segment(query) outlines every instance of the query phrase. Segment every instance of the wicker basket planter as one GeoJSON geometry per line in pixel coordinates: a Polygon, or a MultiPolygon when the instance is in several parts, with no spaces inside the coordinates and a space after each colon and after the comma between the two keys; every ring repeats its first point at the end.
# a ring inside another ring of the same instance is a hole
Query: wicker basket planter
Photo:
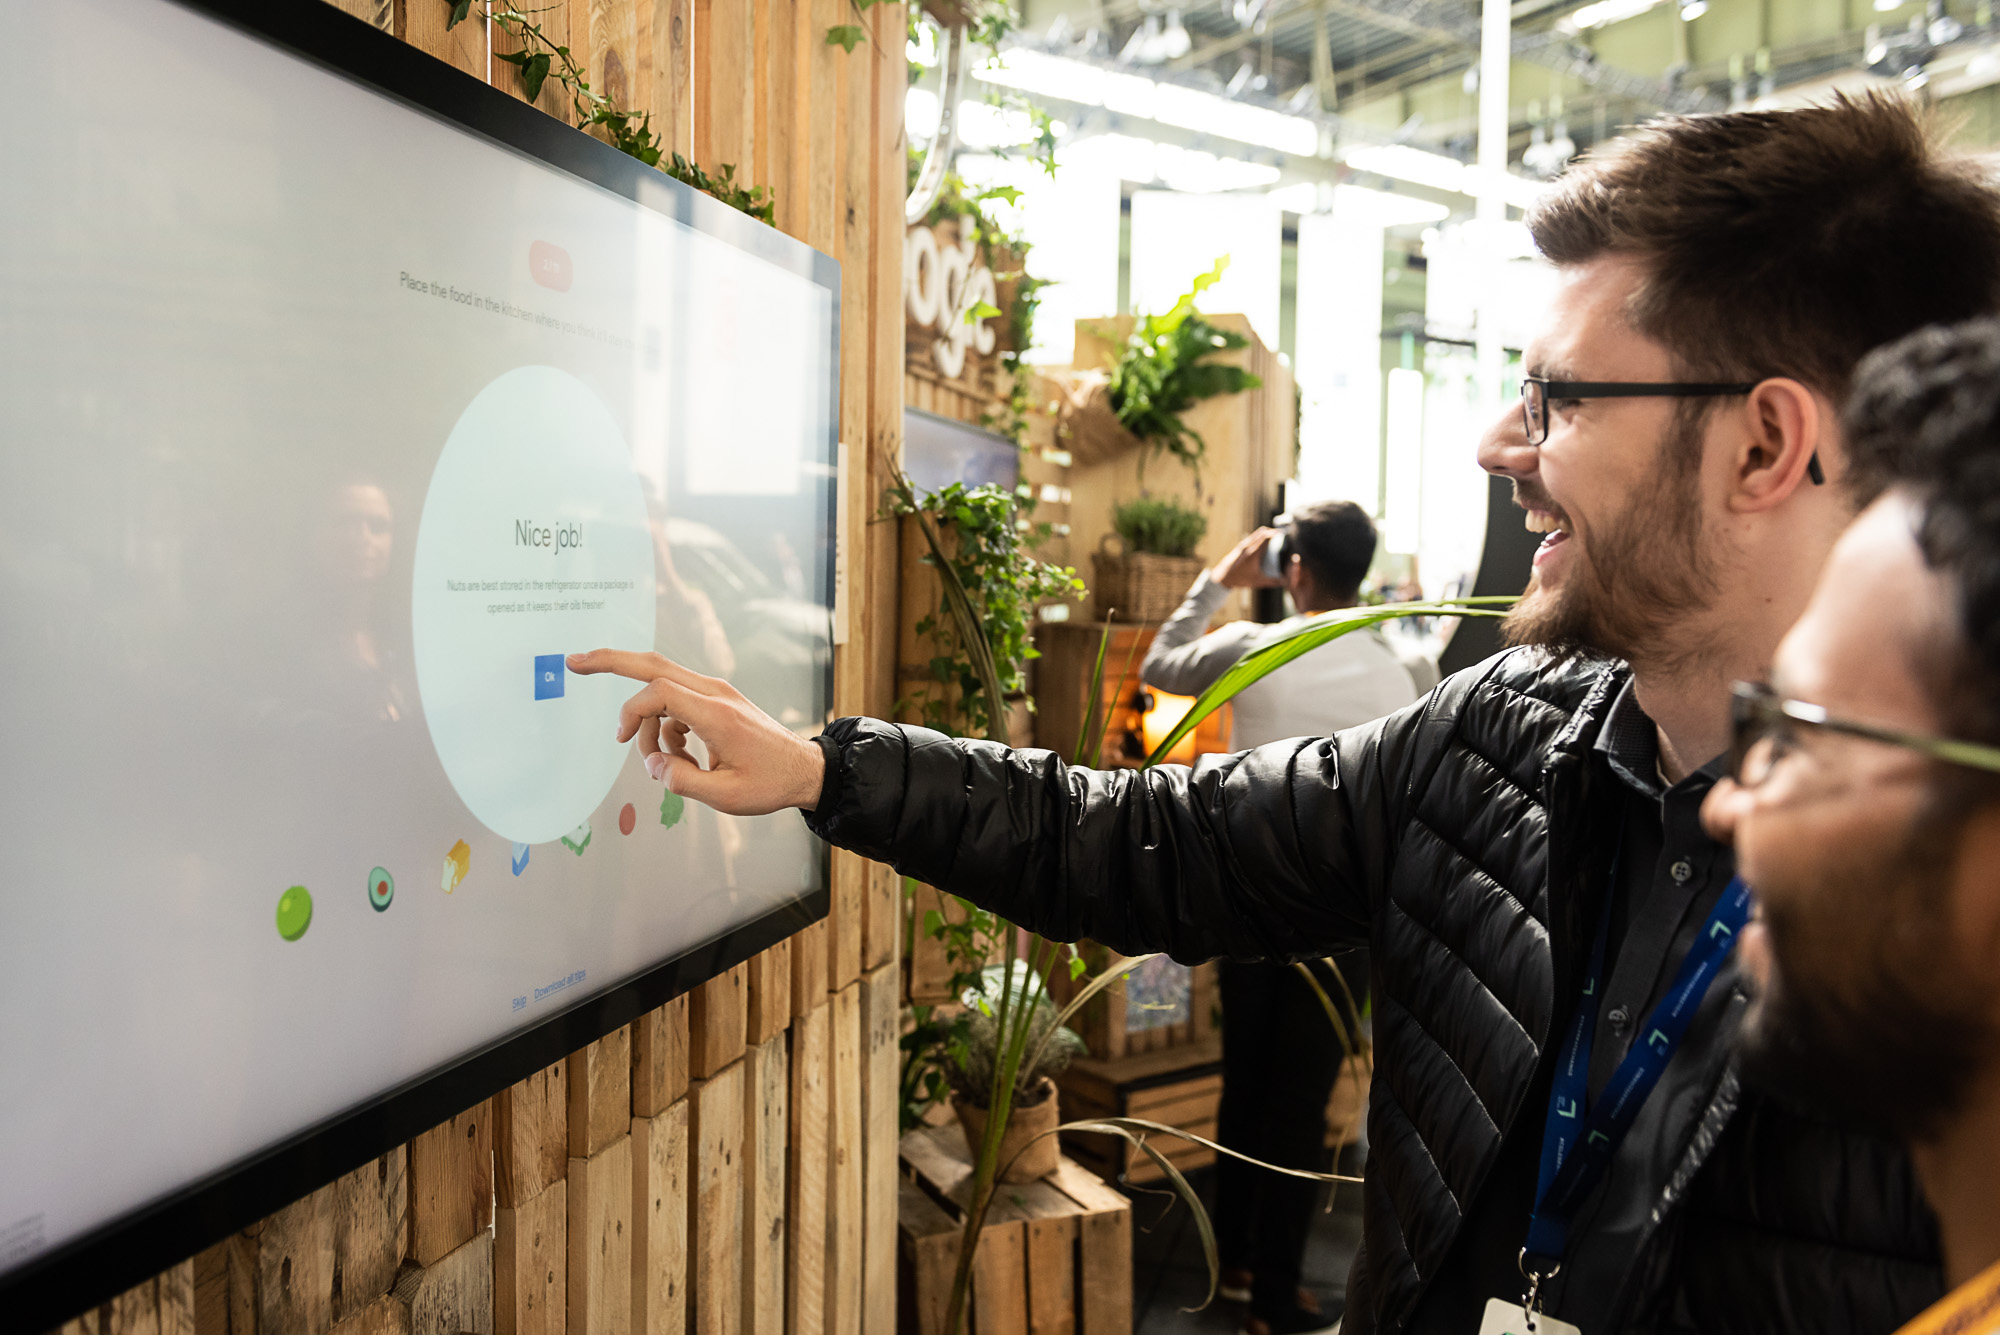
{"type": "Polygon", "coordinates": [[[1200,557],[1176,557],[1113,550],[1114,544],[1123,549],[1117,535],[1107,535],[1093,557],[1095,579],[1091,589],[1097,615],[1100,620],[1115,609],[1121,623],[1147,625],[1161,623],[1176,610],[1205,565],[1200,557]]]}
{"type": "Polygon", "coordinates": [[[1142,441],[1120,421],[1110,405],[1107,377],[1102,370],[1065,374],[1059,383],[1060,391],[1056,404],[1056,439],[1060,447],[1070,452],[1077,465],[1099,464],[1140,447],[1142,441]]]}

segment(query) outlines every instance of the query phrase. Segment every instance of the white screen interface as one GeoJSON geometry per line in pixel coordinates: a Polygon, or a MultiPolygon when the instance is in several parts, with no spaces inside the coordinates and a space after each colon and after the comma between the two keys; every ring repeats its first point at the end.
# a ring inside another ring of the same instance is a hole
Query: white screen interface
{"type": "Polygon", "coordinates": [[[614,734],[618,705],[638,683],[567,673],[562,655],[601,645],[650,647],[731,682],[806,736],[824,723],[830,640],[833,300],[811,278],[410,107],[212,19],[156,0],[0,1],[6,28],[37,57],[0,85],[0,636],[10,668],[0,716],[0,1274],[821,888],[822,852],[795,814],[736,820],[672,799],[614,734]]]}

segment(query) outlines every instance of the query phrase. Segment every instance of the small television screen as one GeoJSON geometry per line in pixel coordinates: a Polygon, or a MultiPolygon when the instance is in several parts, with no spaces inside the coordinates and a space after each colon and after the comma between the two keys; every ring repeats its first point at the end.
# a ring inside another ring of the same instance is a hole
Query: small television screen
{"type": "Polygon", "coordinates": [[[108,1244],[180,1226],[178,1255],[380,1152],[824,913],[826,854],[794,815],[733,819],[672,798],[612,733],[635,682],[568,673],[563,655],[595,646],[649,647],[730,682],[804,735],[825,723],[830,687],[838,278],[833,261],[323,4],[0,1],[10,40],[33,54],[0,82],[0,532],[0,636],[9,664],[0,739],[0,1296],[108,1244]]]}

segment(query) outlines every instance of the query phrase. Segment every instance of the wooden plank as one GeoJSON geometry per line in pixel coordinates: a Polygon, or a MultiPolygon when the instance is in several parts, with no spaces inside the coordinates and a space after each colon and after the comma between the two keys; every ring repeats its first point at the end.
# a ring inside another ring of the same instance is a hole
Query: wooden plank
{"type": "MultiPolygon", "coordinates": [[[[832,875],[831,902],[827,923],[827,984],[830,991],[837,993],[857,981],[861,972],[861,938],[869,863],[864,859],[843,849],[833,849],[831,861],[832,875]]],[[[858,550],[858,542],[849,549],[858,550]]],[[[853,709],[859,713],[858,701],[853,709]]]]}
{"type": "MultiPolygon", "coordinates": [[[[802,43],[808,106],[805,240],[814,247],[840,260],[836,186],[839,179],[841,139],[837,131],[838,117],[832,114],[839,91],[840,72],[846,62],[845,52],[823,40],[828,28],[846,22],[852,0],[810,0],[799,7],[807,19],[802,43]]],[[[857,318],[847,306],[843,306],[844,320],[857,318]]]]}
{"type": "Polygon", "coordinates": [[[394,32],[395,5],[393,0],[328,0],[337,8],[384,32],[394,32]]]}
{"type": "Polygon", "coordinates": [[[568,1080],[565,1062],[559,1061],[494,1096],[495,1180],[498,1206],[508,1209],[532,1200],[563,1179],[568,1159],[568,1080]]]}
{"type": "Polygon", "coordinates": [[[332,1329],[331,1335],[410,1335],[410,1310],[408,1305],[391,1294],[380,1297],[359,1312],[336,1324],[332,1329]]]}
{"type": "Polygon", "coordinates": [[[406,1152],[400,1147],[322,1188],[329,1199],[331,1262],[327,1275],[330,1315],[336,1323],[356,1313],[392,1289],[404,1256],[409,1208],[406,1152]]]}
{"type": "Polygon", "coordinates": [[[633,1335],[683,1335],[687,1327],[689,1190],[689,1103],[683,1098],[649,1118],[634,1118],[632,1134],[635,1208],[633,1242],[633,1335]]]}
{"type": "Polygon", "coordinates": [[[787,939],[754,956],[746,963],[746,1043],[752,1046],[766,1043],[779,1034],[789,1025],[792,1012],[791,990],[792,982],[791,941],[787,939]]]}
{"type": "Polygon", "coordinates": [[[59,1328],[63,1335],[194,1335],[194,1267],[191,1259],[146,1280],[59,1328]]]}
{"type": "Polygon", "coordinates": [[[1077,1307],[1077,1250],[1081,1219],[1076,1202],[1044,1181],[1005,1187],[1009,1200],[1025,1214],[1027,1310],[1029,1335],[1075,1335],[1077,1307]]]}
{"type": "Polygon", "coordinates": [[[980,1335],[1027,1335],[1028,1327],[1025,1220],[1012,1212],[1004,1199],[996,1198],[979,1238],[974,1258],[973,1285],[970,1303],[973,1329],[980,1335]]]}
{"type": "Polygon", "coordinates": [[[570,8],[573,39],[579,19],[587,17],[587,45],[580,49],[587,54],[587,73],[594,89],[622,108],[633,108],[640,75],[639,12],[641,0],[589,0],[588,4],[572,2],[570,8]]]}
{"type": "Polygon", "coordinates": [[[571,1161],[592,1157],[628,1133],[631,1116],[631,1026],[623,1026],[574,1053],[566,1060],[568,1153],[571,1161]]]}
{"type": "MultiPolygon", "coordinates": [[[[865,16],[872,40],[866,47],[868,82],[855,90],[854,133],[865,151],[849,153],[851,188],[862,196],[855,240],[846,252],[855,262],[866,256],[869,314],[860,344],[867,349],[864,369],[869,497],[883,495],[902,460],[903,270],[903,209],[907,168],[902,129],[908,74],[902,51],[907,32],[904,4],[874,5],[865,16]]],[[[867,595],[863,602],[867,714],[885,717],[897,698],[895,643],[889,632],[897,623],[899,598],[895,524],[878,519],[867,524],[867,595]]],[[[875,866],[864,908],[862,968],[874,968],[892,961],[900,939],[900,883],[888,867],[875,866]]]]}
{"type": "Polygon", "coordinates": [[[632,1115],[636,1118],[653,1118],[686,1095],[688,1081],[689,1003],[686,993],[640,1017],[632,1024],[632,1115]]]}
{"type": "Polygon", "coordinates": [[[396,6],[396,35],[412,45],[483,81],[488,69],[486,18],[477,5],[466,20],[447,30],[450,8],[444,3],[430,3],[426,0],[406,0],[396,6]]]}
{"type": "Polygon", "coordinates": [[[757,146],[760,156],[760,179],[769,183],[774,191],[774,218],[778,228],[801,240],[805,234],[808,152],[806,44],[812,35],[806,30],[812,0],[760,0],[763,33],[759,44],[764,58],[759,62],[760,94],[757,146]]]}
{"type": "Polygon", "coordinates": [[[1078,1276],[1080,1335],[1129,1335],[1132,1329],[1131,1212],[1126,1199],[1070,1160],[1063,1159],[1051,1181],[1089,1211],[1080,1221],[1078,1276]]]}
{"type": "Polygon", "coordinates": [[[864,1265],[863,1242],[864,1171],[862,1112],[862,1055],[863,1035],[861,985],[857,981],[835,994],[832,1005],[830,1087],[830,1183],[828,1213],[827,1329],[835,1335],[860,1335],[864,1329],[863,1296],[864,1265]]]}
{"type": "Polygon", "coordinates": [[[826,1001],[795,1019],[790,1031],[790,1111],[788,1145],[787,1328],[791,1335],[821,1335],[825,1328],[825,1298],[828,1189],[827,1143],[830,1126],[828,1077],[832,1004],[826,1001]]]}
{"type": "Polygon", "coordinates": [[[406,1254],[420,1266],[429,1266],[445,1258],[490,1226],[494,1190],[490,1102],[482,1103],[419,1135],[408,1144],[409,1238],[406,1254]]]}
{"type": "Polygon", "coordinates": [[[689,1226],[690,1287],[693,1319],[690,1327],[698,1335],[738,1335],[743,1326],[742,1277],[743,1144],[745,1100],[745,1067],[740,1061],[691,1086],[689,1226]]]}
{"type": "Polygon", "coordinates": [[[743,1154],[744,1174],[743,1328],[747,1335],[783,1335],[785,1324],[785,1266],[787,1251],[787,1146],[789,1099],[789,1062],[783,1031],[747,1049],[745,1060],[746,1111],[743,1154]]]}
{"type": "Polygon", "coordinates": [[[567,1181],[560,1177],[534,1197],[496,1210],[495,1237],[495,1323],[497,1335],[564,1335],[567,1319],[567,1181]]]}
{"type": "Polygon", "coordinates": [[[946,1213],[914,1182],[899,1175],[897,1211],[902,1260],[907,1278],[902,1290],[904,1329],[914,1328],[916,1335],[943,1335],[962,1229],[960,1222],[946,1213]]]}
{"type": "Polygon", "coordinates": [[[737,180],[744,183],[755,171],[750,139],[755,117],[755,88],[751,67],[755,41],[752,0],[693,0],[694,120],[695,157],[706,169],[717,173],[724,164],[735,166],[737,180]]]}
{"type": "MultiPolygon", "coordinates": [[[[893,868],[872,861],[868,866],[868,877],[862,910],[861,943],[861,965],[864,972],[894,963],[900,957],[904,923],[902,881],[893,868]]],[[[888,599],[894,600],[897,591],[892,586],[887,593],[888,599]]],[[[896,445],[900,455],[900,440],[896,445]]]]}
{"type": "Polygon", "coordinates": [[[567,1188],[566,1293],[568,1335],[629,1335],[632,1327],[633,1161],[629,1130],[595,1155],[570,1160],[567,1188]]]}
{"type": "Polygon", "coordinates": [[[792,982],[791,991],[792,1013],[795,1020],[824,1006],[830,996],[827,982],[828,950],[828,924],[824,918],[800,930],[792,939],[792,982]]]}
{"type": "Polygon", "coordinates": [[[692,156],[692,25],[691,0],[651,0],[645,17],[649,40],[648,74],[650,86],[649,108],[654,129],[659,133],[665,152],[692,156]]]}
{"type": "Polygon", "coordinates": [[[195,1326],[200,1335],[248,1335],[254,1328],[255,1312],[251,1304],[253,1297],[248,1283],[232,1287],[230,1280],[230,1254],[241,1246],[239,1237],[233,1237],[203,1250],[192,1259],[194,1316],[195,1326]]]}
{"type": "Polygon", "coordinates": [[[429,1267],[405,1269],[393,1293],[407,1305],[409,1335],[492,1335],[494,1328],[493,1297],[493,1236],[483,1233],[429,1267]]]}
{"type": "Polygon", "coordinates": [[[708,1079],[742,1056],[745,1047],[747,1013],[745,992],[748,971],[742,964],[697,986],[690,995],[689,1022],[689,1074],[695,1080],[708,1079]]]}
{"type": "Polygon", "coordinates": [[[863,1267],[862,1302],[868,1330],[885,1329],[892,1323],[895,1309],[897,1232],[896,1215],[898,1160],[901,988],[900,970],[892,961],[865,976],[862,981],[862,1108],[863,1186],[862,1239],[863,1267]]]}

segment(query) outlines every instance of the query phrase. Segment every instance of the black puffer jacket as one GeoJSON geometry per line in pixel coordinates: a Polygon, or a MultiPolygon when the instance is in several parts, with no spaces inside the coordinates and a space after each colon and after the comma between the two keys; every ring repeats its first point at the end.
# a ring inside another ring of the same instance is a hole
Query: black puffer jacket
{"type": "MultiPolygon", "coordinates": [[[[809,822],[822,836],[1064,941],[1088,937],[1129,953],[1164,950],[1178,959],[1298,959],[1364,941],[1372,948],[1377,1072],[1371,1095],[1363,1254],[1350,1281],[1347,1332],[1402,1331],[1449,1250],[1510,1125],[1543,1110],[1524,1106],[1538,1065],[1586,965],[1617,801],[1590,748],[1625,672],[1600,666],[1557,666],[1521,650],[1455,676],[1408,710],[1326,739],[1293,741],[1142,773],[1071,770],[1049,752],[1016,750],[858,718],[827,729],[828,785],[809,822]]],[[[1786,1112],[1740,1092],[1726,1055],[1745,997],[1725,972],[1674,1060],[1699,1066],[1698,1095],[1647,1112],[1629,1140],[1652,1146],[1638,1171],[1613,1170],[1596,1215],[1638,1220],[1639,1254],[1597,1330],[1886,1334],[1940,1294],[1934,1230],[1899,1148],[1786,1112]]]]}

